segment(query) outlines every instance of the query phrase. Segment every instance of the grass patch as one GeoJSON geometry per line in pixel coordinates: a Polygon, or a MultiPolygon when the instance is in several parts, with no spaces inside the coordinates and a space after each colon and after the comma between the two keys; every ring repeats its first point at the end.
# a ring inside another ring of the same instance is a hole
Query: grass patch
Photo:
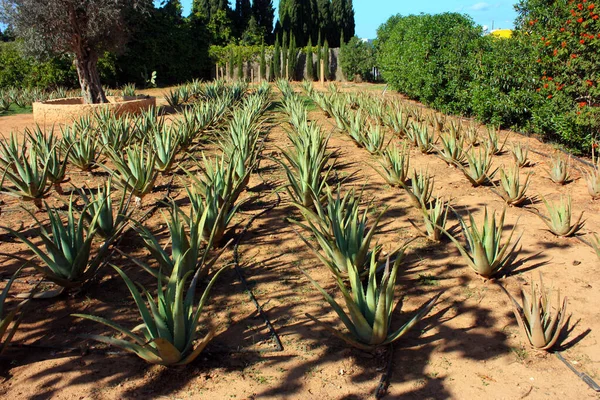
{"type": "Polygon", "coordinates": [[[22,114],[31,114],[32,112],[32,106],[20,107],[14,104],[11,104],[8,111],[2,112],[0,112],[0,117],[5,116],[15,115],[22,114]]]}

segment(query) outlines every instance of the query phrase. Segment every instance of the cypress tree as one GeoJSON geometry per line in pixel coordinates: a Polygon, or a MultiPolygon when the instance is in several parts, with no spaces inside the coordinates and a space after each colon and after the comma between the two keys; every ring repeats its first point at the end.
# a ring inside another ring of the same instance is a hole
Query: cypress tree
{"type": "Polygon", "coordinates": [[[273,54],[269,62],[269,68],[267,80],[270,81],[274,81],[275,79],[275,70],[276,72],[275,63],[275,58],[273,54]]]}
{"type": "Polygon", "coordinates": [[[353,37],[354,37],[355,33],[355,17],[352,0],[345,0],[344,8],[343,29],[344,38],[348,40],[353,37]]]}
{"type": "Polygon", "coordinates": [[[329,80],[330,78],[330,58],[328,41],[326,40],[325,40],[323,48],[323,57],[325,68],[325,80],[329,80]]]}
{"type": "Polygon", "coordinates": [[[259,70],[260,80],[265,80],[266,78],[266,64],[265,49],[263,45],[261,48],[260,65],[259,70]]]}
{"type": "Polygon", "coordinates": [[[232,51],[230,52],[229,63],[229,77],[232,81],[234,78],[235,58],[234,52],[232,51]]]}
{"type": "Polygon", "coordinates": [[[297,51],[295,38],[292,33],[290,36],[290,43],[288,51],[288,64],[287,69],[288,73],[287,75],[290,80],[295,80],[295,73],[297,62],[297,51]]]}
{"type": "Polygon", "coordinates": [[[312,41],[310,37],[309,40],[308,44],[306,48],[306,76],[307,80],[311,81],[315,80],[314,79],[313,56],[312,41]]]}
{"type": "Polygon", "coordinates": [[[252,5],[252,13],[256,20],[258,24],[258,26],[264,28],[265,34],[265,38],[264,38],[267,43],[271,43],[272,39],[274,16],[274,9],[272,0],[253,0],[252,5]]]}
{"type": "Polygon", "coordinates": [[[240,81],[244,79],[243,64],[243,62],[241,54],[238,57],[237,70],[238,80],[240,80],[240,81]]]}
{"type": "MultiPolygon", "coordinates": [[[[331,30],[331,26],[332,22],[331,17],[331,7],[330,0],[317,0],[316,7],[316,13],[318,22],[318,26],[316,30],[315,35],[319,35],[319,38],[322,34],[324,38],[329,38],[331,30]]],[[[316,38],[314,35],[313,37],[315,40],[316,38]]]]}
{"type": "Polygon", "coordinates": [[[318,80],[322,79],[321,78],[321,64],[322,56],[321,37],[319,33],[319,36],[317,46],[317,71],[316,75],[318,80]]]}
{"type": "Polygon", "coordinates": [[[279,37],[276,37],[274,52],[272,61],[273,68],[271,74],[271,75],[274,80],[278,79],[281,75],[280,76],[281,68],[281,51],[280,46],[279,37]]]}
{"type": "Polygon", "coordinates": [[[287,32],[283,31],[282,45],[282,49],[281,53],[282,55],[281,68],[280,77],[282,78],[286,78],[287,72],[287,68],[288,60],[287,62],[288,50],[288,45],[287,32]]]}

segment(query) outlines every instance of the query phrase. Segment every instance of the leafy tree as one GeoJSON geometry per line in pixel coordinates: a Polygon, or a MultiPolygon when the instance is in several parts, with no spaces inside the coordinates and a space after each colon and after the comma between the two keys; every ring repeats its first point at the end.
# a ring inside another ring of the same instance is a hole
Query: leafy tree
{"type": "Polygon", "coordinates": [[[371,73],[376,63],[374,47],[371,44],[364,42],[355,36],[342,48],[340,55],[340,63],[346,79],[353,81],[358,76],[362,79],[370,80],[372,78],[371,73]]]}
{"type": "Polygon", "coordinates": [[[264,36],[264,41],[267,43],[272,43],[272,37],[274,17],[274,9],[272,0],[253,0],[252,7],[252,14],[256,20],[259,27],[263,28],[264,36]]]}
{"type": "Polygon", "coordinates": [[[118,51],[123,49],[128,37],[124,19],[126,12],[135,8],[148,6],[147,2],[139,0],[3,0],[2,20],[14,27],[17,35],[26,43],[25,48],[36,56],[72,54],[76,66],[84,100],[87,103],[100,103],[107,102],[100,80],[98,69],[98,60],[105,51],[118,51]]]}

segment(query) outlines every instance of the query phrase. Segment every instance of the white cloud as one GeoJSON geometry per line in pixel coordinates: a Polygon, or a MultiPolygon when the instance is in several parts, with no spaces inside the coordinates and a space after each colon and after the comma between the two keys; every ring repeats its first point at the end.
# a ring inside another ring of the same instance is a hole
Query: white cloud
{"type": "Polygon", "coordinates": [[[484,2],[480,2],[475,4],[469,7],[469,10],[474,11],[486,11],[490,9],[491,8],[490,4],[484,2]]]}

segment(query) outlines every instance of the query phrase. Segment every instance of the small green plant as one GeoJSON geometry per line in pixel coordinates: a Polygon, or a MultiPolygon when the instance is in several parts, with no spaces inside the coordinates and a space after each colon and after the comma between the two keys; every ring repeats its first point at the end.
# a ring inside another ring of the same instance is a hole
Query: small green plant
{"type": "Polygon", "coordinates": [[[564,185],[569,182],[570,178],[569,169],[569,160],[566,160],[558,154],[552,158],[550,168],[548,171],[551,180],[557,184],[564,185]]]}
{"type": "MultiPolygon", "coordinates": [[[[68,159],[69,163],[80,170],[85,172],[90,171],[95,167],[99,154],[99,141],[97,133],[88,124],[88,128],[80,128],[81,124],[75,124],[71,127],[67,127],[61,128],[62,134],[62,143],[63,151],[68,153],[68,159]]],[[[87,119],[87,123],[91,124],[91,120],[87,119]]]]}
{"type": "Polygon", "coordinates": [[[382,278],[378,283],[376,273],[378,266],[374,253],[371,257],[367,284],[365,288],[361,280],[361,272],[349,262],[348,266],[350,290],[340,277],[336,277],[336,283],[343,296],[348,312],[344,311],[341,305],[304,271],[301,271],[319,291],[334,310],[341,320],[349,333],[344,333],[314,317],[309,314],[306,314],[310,319],[350,345],[357,348],[370,351],[378,347],[394,342],[399,339],[420,321],[435,305],[442,293],[437,294],[418,309],[412,318],[395,331],[391,331],[392,313],[396,307],[394,300],[395,296],[395,284],[400,260],[396,259],[390,271],[390,263],[388,258],[382,278]]]}
{"type": "Polygon", "coordinates": [[[456,164],[469,181],[475,187],[492,183],[492,180],[498,170],[492,170],[492,162],[493,156],[489,148],[483,148],[479,147],[476,152],[474,148],[466,153],[467,166],[460,164],[456,164]]]}
{"type": "Polygon", "coordinates": [[[408,178],[410,159],[410,154],[406,144],[403,145],[402,149],[398,149],[395,144],[390,145],[383,152],[383,162],[379,161],[378,162],[382,168],[381,170],[374,168],[390,186],[401,186],[405,184],[408,178]]]}
{"type": "Polygon", "coordinates": [[[122,96],[127,97],[131,97],[136,96],[136,87],[135,83],[130,83],[125,85],[124,85],[122,89],[122,96]]]}
{"type": "Polygon", "coordinates": [[[522,205],[527,199],[526,192],[529,187],[531,174],[527,174],[524,182],[521,182],[520,175],[520,169],[517,163],[511,168],[500,168],[500,186],[496,192],[498,194],[504,199],[507,204],[518,207],[522,205]]]}
{"type": "Polygon", "coordinates": [[[92,278],[104,261],[115,236],[105,240],[94,256],[92,256],[92,246],[97,230],[97,222],[100,217],[99,208],[89,224],[86,219],[91,206],[87,204],[77,219],[74,205],[73,196],[71,196],[66,214],[66,221],[62,220],[60,210],[47,208],[47,215],[49,220],[50,230],[46,229],[45,225],[30,212],[37,226],[42,244],[38,246],[31,241],[22,233],[7,227],[3,228],[16,237],[28,247],[42,263],[42,265],[33,263],[34,268],[48,280],[64,288],[72,288],[80,286],[92,278]]]}
{"type": "Polygon", "coordinates": [[[127,195],[127,191],[123,190],[120,200],[116,209],[113,208],[113,202],[112,197],[113,193],[111,179],[108,179],[103,185],[98,187],[96,191],[80,189],[78,191],[85,204],[82,214],[90,225],[97,214],[96,225],[98,235],[105,239],[109,239],[119,234],[130,219],[134,211],[130,206],[131,196],[127,195]]]}
{"type": "Polygon", "coordinates": [[[475,124],[471,123],[466,129],[463,135],[465,142],[465,144],[471,147],[475,147],[475,146],[479,145],[479,136],[477,127],[475,124]]]}
{"type": "Polygon", "coordinates": [[[500,143],[499,135],[500,129],[493,126],[486,126],[487,133],[487,137],[485,143],[484,141],[484,146],[489,150],[492,155],[497,155],[501,154],[504,150],[505,145],[510,135],[507,135],[504,141],[500,143]]]}
{"type": "Polygon", "coordinates": [[[415,169],[413,172],[413,176],[410,186],[404,185],[404,187],[411,200],[416,207],[420,209],[424,205],[428,204],[431,200],[434,186],[434,178],[427,171],[419,170],[419,172],[415,169]]]}
{"type": "Polygon", "coordinates": [[[181,136],[179,135],[180,131],[172,125],[163,129],[154,129],[148,133],[148,140],[155,159],[155,166],[157,171],[164,174],[170,172],[176,167],[175,160],[180,148],[181,136]]]}
{"type": "Polygon", "coordinates": [[[600,171],[597,166],[595,166],[584,172],[588,190],[588,192],[592,197],[594,199],[600,198],[600,171]]]}
{"type": "Polygon", "coordinates": [[[438,153],[441,158],[447,163],[451,165],[460,164],[464,161],[465,157],[464,146],[464,139],[455,131],[447,133],[441,133],[439,136],[441,143],[441,148],[438,149],[438,153]]]}
{"type": "Polygon", "coordinates": [[[531,346],[539,350],[550,351],[556,344],[567,322],[567,316],[566,312],[567,302],[567,297],[564,298],[561,306],[560,291],[557,292],[556,301],[554,307],[552,304],[552,289],[547,291],[544,286],[541,272],[540,274],[539,288],[531,282],[531,292],[528,296],[523,288],[522,291],[522,306],[501,284],[500,286],[509,298],[513,306],[513,312],[523,335],[531,346]]]}
{"type": "Polygon", "coordinates": [[[416,145],[423,154],[429,154],[435,151],[436,138],[435,140],[435,132],[433,131],[430,132],[426,125],[421,125],[413,124],[412,132],[414,136],[414,140],[416,145]]]}
{"type": "Polygon", "coordinates": [[[512,149],[511,149],[513,157],[515,161],[519,168],[527,167],[531,164],[528,158],[529,146],[522,146],[520,142],[516,142],[512,144],[512,149]]]}
{"type": "Polygon", "coordinates": [[[376,155],[380,154],[383,149],[385,145],[385,134],[381,130],[381,126],[377,125],[370,124],[368,129],[365,135],[363,145],[371,154],[376,155]]]}
{"type": "Polygon", "coordinates": [[[125,149],[125,157],[120,153],[113,149],[108,150],[109,156],[116,169],[112,171],[104,165],[102,165],[106,170],[112,173],[117,184],[126,190],[132,192],[135,197],[136,203],[141,203],[144,196],[151,192],[154,188],[154,184],[158,176],[158,172],[156,168],[156,159],[154,153],[145,149],[145,140],[141,144],[137,144],[125,149]]]}
{"type": "Polygon", "coordinates": [[[91,339],[114,346],[135,354],[149,363],[169,366],[186,365],[193,361],[197,358],[214,335],[215,331],[211,329],[206,336],[196,342],[198,324],[205,304],[208,299],[210,291],[217,279],[224,269],[219,270],[212,278],[203,292],[197,306],[195,302],[195,293],[199,278],[196,273],[193,278],[186,292],[186,283],[192,272],[181,275],[177,265],[171,274],[165,286],[162,275],[158,277],[158,290],[156,301],[145,288],[141,286],[141,294],[138,288],[120,268],[112,266],[125,282],[135,302],[142,319],[142,324],[130,330],[108,319],[85,314],[74,314],[72,316],[91,320],[105,325],[124,335],[128,339],[120,339],[108,336],[94,335],[86,335],[91,339]],[[142,336],[135,334],[141,330],[142,336]],[[147,303],[143,297],[147,298],[147,303]]]}
{"type": "Polygon", "coordinates": [[[426,205],[422,203],[421,209],[428,238],[434,241],[439,241],[445,228],[449,209],[448,203],[436,197],[435,201],[431,201],[426,205]]]}
{"type": "Polygon", "coordinates": [[[584,212],[582,211],[574,224],[571,224],[572,218],[571,196],[561,196],[559,203],[552,203],[548,201],[543,197],[542,198],[548,213],[548,218],[538,213],[551,232],[558,236],[565,237],[571,236],[578,232],[583,226],[582,218],[584,212]]]}
{"type": "Polygon", "coordinates": [[[454,236],[445,231],[446,235],[452,240],[467,263],[476,273],[484,278],[489,279],[497,277],[510,267],[511,262],[515,255],[515,248],[520,240],[520,236],[511,246],[511,240],[517,225],[516,223],[507,238],[502,245],[502,235],[504,227],[505,210],[503,210],[497,222],[495,212],[489,215],[486,207],[485,209],[482,228],[478,228],[471,213],[468,214],[470,223],[468,227],[462,217],[458,216],[461,227],[467,243],[466,247],[461,244],[454,236]]]}

